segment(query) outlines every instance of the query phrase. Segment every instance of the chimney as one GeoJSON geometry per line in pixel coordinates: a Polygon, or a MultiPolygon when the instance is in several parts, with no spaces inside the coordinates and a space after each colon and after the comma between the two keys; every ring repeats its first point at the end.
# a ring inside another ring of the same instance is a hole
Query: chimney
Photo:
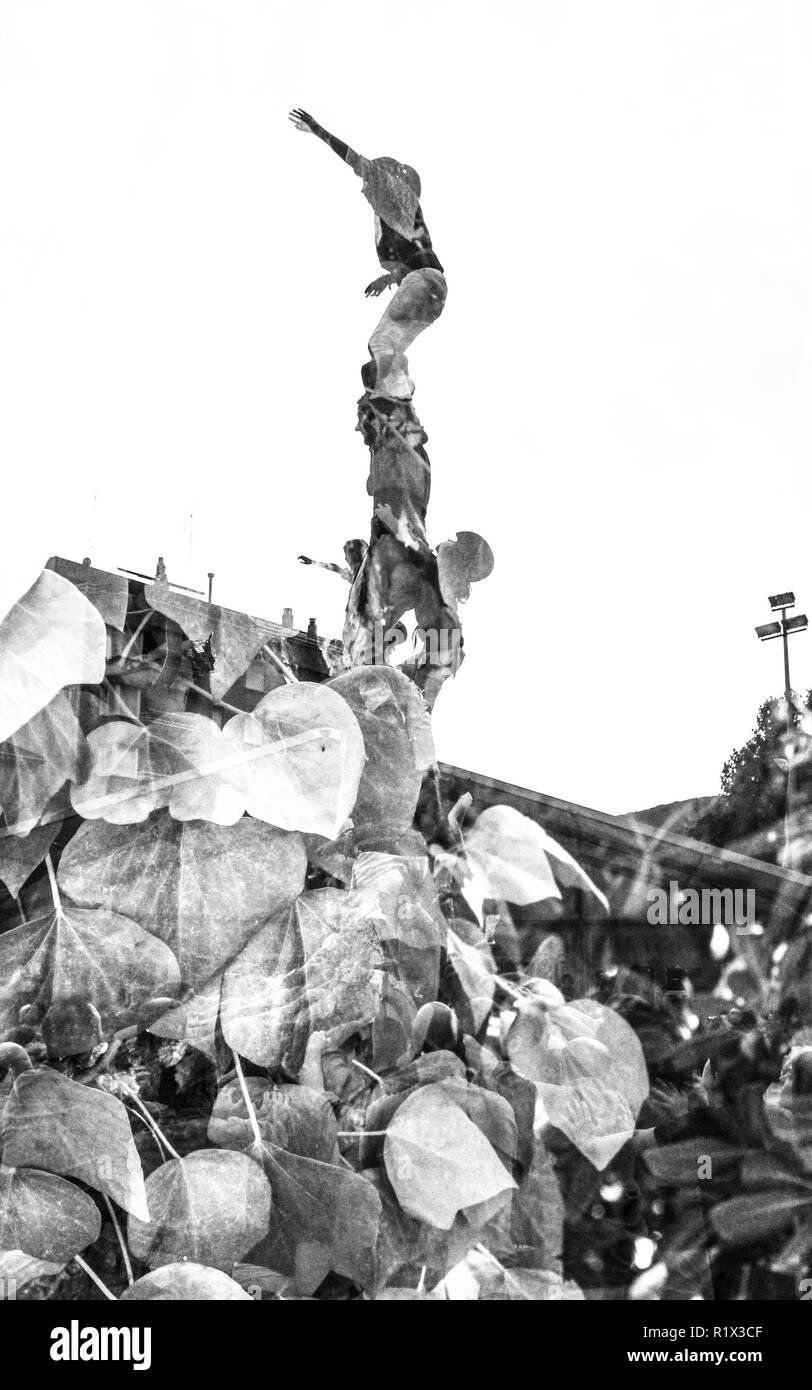
{"type": "Polygon", "coordinates": [[[315,618],[310,618],[307,630],[307,637],[314,640],[318,640],[317,626],[315,618]]]}
{"type": "Polygon", "coordinates": [[[283,609],[282,622],[282,627],[288,629],[294,629],[294,620],[292,608],[287,607],[283,609]]]}

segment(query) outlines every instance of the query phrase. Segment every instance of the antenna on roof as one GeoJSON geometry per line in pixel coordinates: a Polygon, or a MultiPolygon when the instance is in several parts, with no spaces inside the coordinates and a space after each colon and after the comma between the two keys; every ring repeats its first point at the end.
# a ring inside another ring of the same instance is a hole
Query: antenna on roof
{"type": "Polygon", "coordinates": [[[155,575],[150,575],[123,567],[117,567],[120,572],[152,582],[171,584],[171,587],[202,596],[204,591],[193,588],[168,580],[166,566],[163,557],[159,555],[155,575]]]}

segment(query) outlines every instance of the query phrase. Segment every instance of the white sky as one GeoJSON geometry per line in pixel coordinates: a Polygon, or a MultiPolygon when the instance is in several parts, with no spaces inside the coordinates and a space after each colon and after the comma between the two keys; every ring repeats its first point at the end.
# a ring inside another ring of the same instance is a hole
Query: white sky
{"type": "MultiPolygon", "coordinates": [[[[278,619],[284,606],[340,636],[346,589],[338,578],[296,564],[299,552],[339,560],[344,539],[368,532],[367,455],[353,427],[366,341],[383,305],[362,296],[377,268],[370,210],[353,175],[323,145],[287,124],[287,109],[299,104],[365,155],[391,154],[419,168],[424,212],[450,285],[446,314],[409,355],[434,471],[428,533],[435,544],[462,528],[482,531],[495,550],[496,568],[464,610],[467,662],[435,707],[435,736],[439,757],[613,812],[716,790],[723,758],[750,733],[759,701],[782,687],[781,644],[758,645],[752,626],[770,619],[765,595],[790,586],[812,611],[809,462],[812,442],[812,7],[801,0],[413,0],[406,6],[344,0],[0,0],[0,432],[6,557],[57,554],[150,572],[161,553],[174,580],[203,589],[211,568],[219,602],[278,619]]],[[[812,686],[812,638],[792,639],[793,684],[812,686]]]]}

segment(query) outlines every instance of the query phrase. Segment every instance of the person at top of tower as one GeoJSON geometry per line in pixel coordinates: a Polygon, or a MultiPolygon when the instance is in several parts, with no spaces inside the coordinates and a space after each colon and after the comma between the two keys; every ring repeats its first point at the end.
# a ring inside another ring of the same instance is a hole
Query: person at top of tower
{"type": "Polygon", "coordinates": [[[362,379],[371,396],[397,401],[410,401],[415,387],[407,375],[406,350],[420,333],[440,316],[448,293],[443,268],[433,249],[420,205],[421,181],[415,169],[389,157],[368,160],[318,124],[310,114],[298,108],[288,114],[296,129],[319,136],[363,181],[363,191],[375,214],[375,240],[378,259],[386,273],[366,286],[366,297],[379,296],[385,288],[399,287],[369,341],[370,360],[362,370],[362,379]]]}

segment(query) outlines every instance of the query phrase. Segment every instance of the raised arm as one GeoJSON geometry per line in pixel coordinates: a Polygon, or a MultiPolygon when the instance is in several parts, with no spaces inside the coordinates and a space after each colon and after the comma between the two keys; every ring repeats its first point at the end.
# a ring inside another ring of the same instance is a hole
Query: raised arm
{"type": "Polygon", "coordinates": [[[342,160],[348,164],[359,177],[363,177],[364,167],[368,162],[344,142],[340,140],[318,124],[312,116],[300,109],[296,109],[289,113],[289,118],[296,128],[306,133],[312,133],[326,143],[342,160]]]}

